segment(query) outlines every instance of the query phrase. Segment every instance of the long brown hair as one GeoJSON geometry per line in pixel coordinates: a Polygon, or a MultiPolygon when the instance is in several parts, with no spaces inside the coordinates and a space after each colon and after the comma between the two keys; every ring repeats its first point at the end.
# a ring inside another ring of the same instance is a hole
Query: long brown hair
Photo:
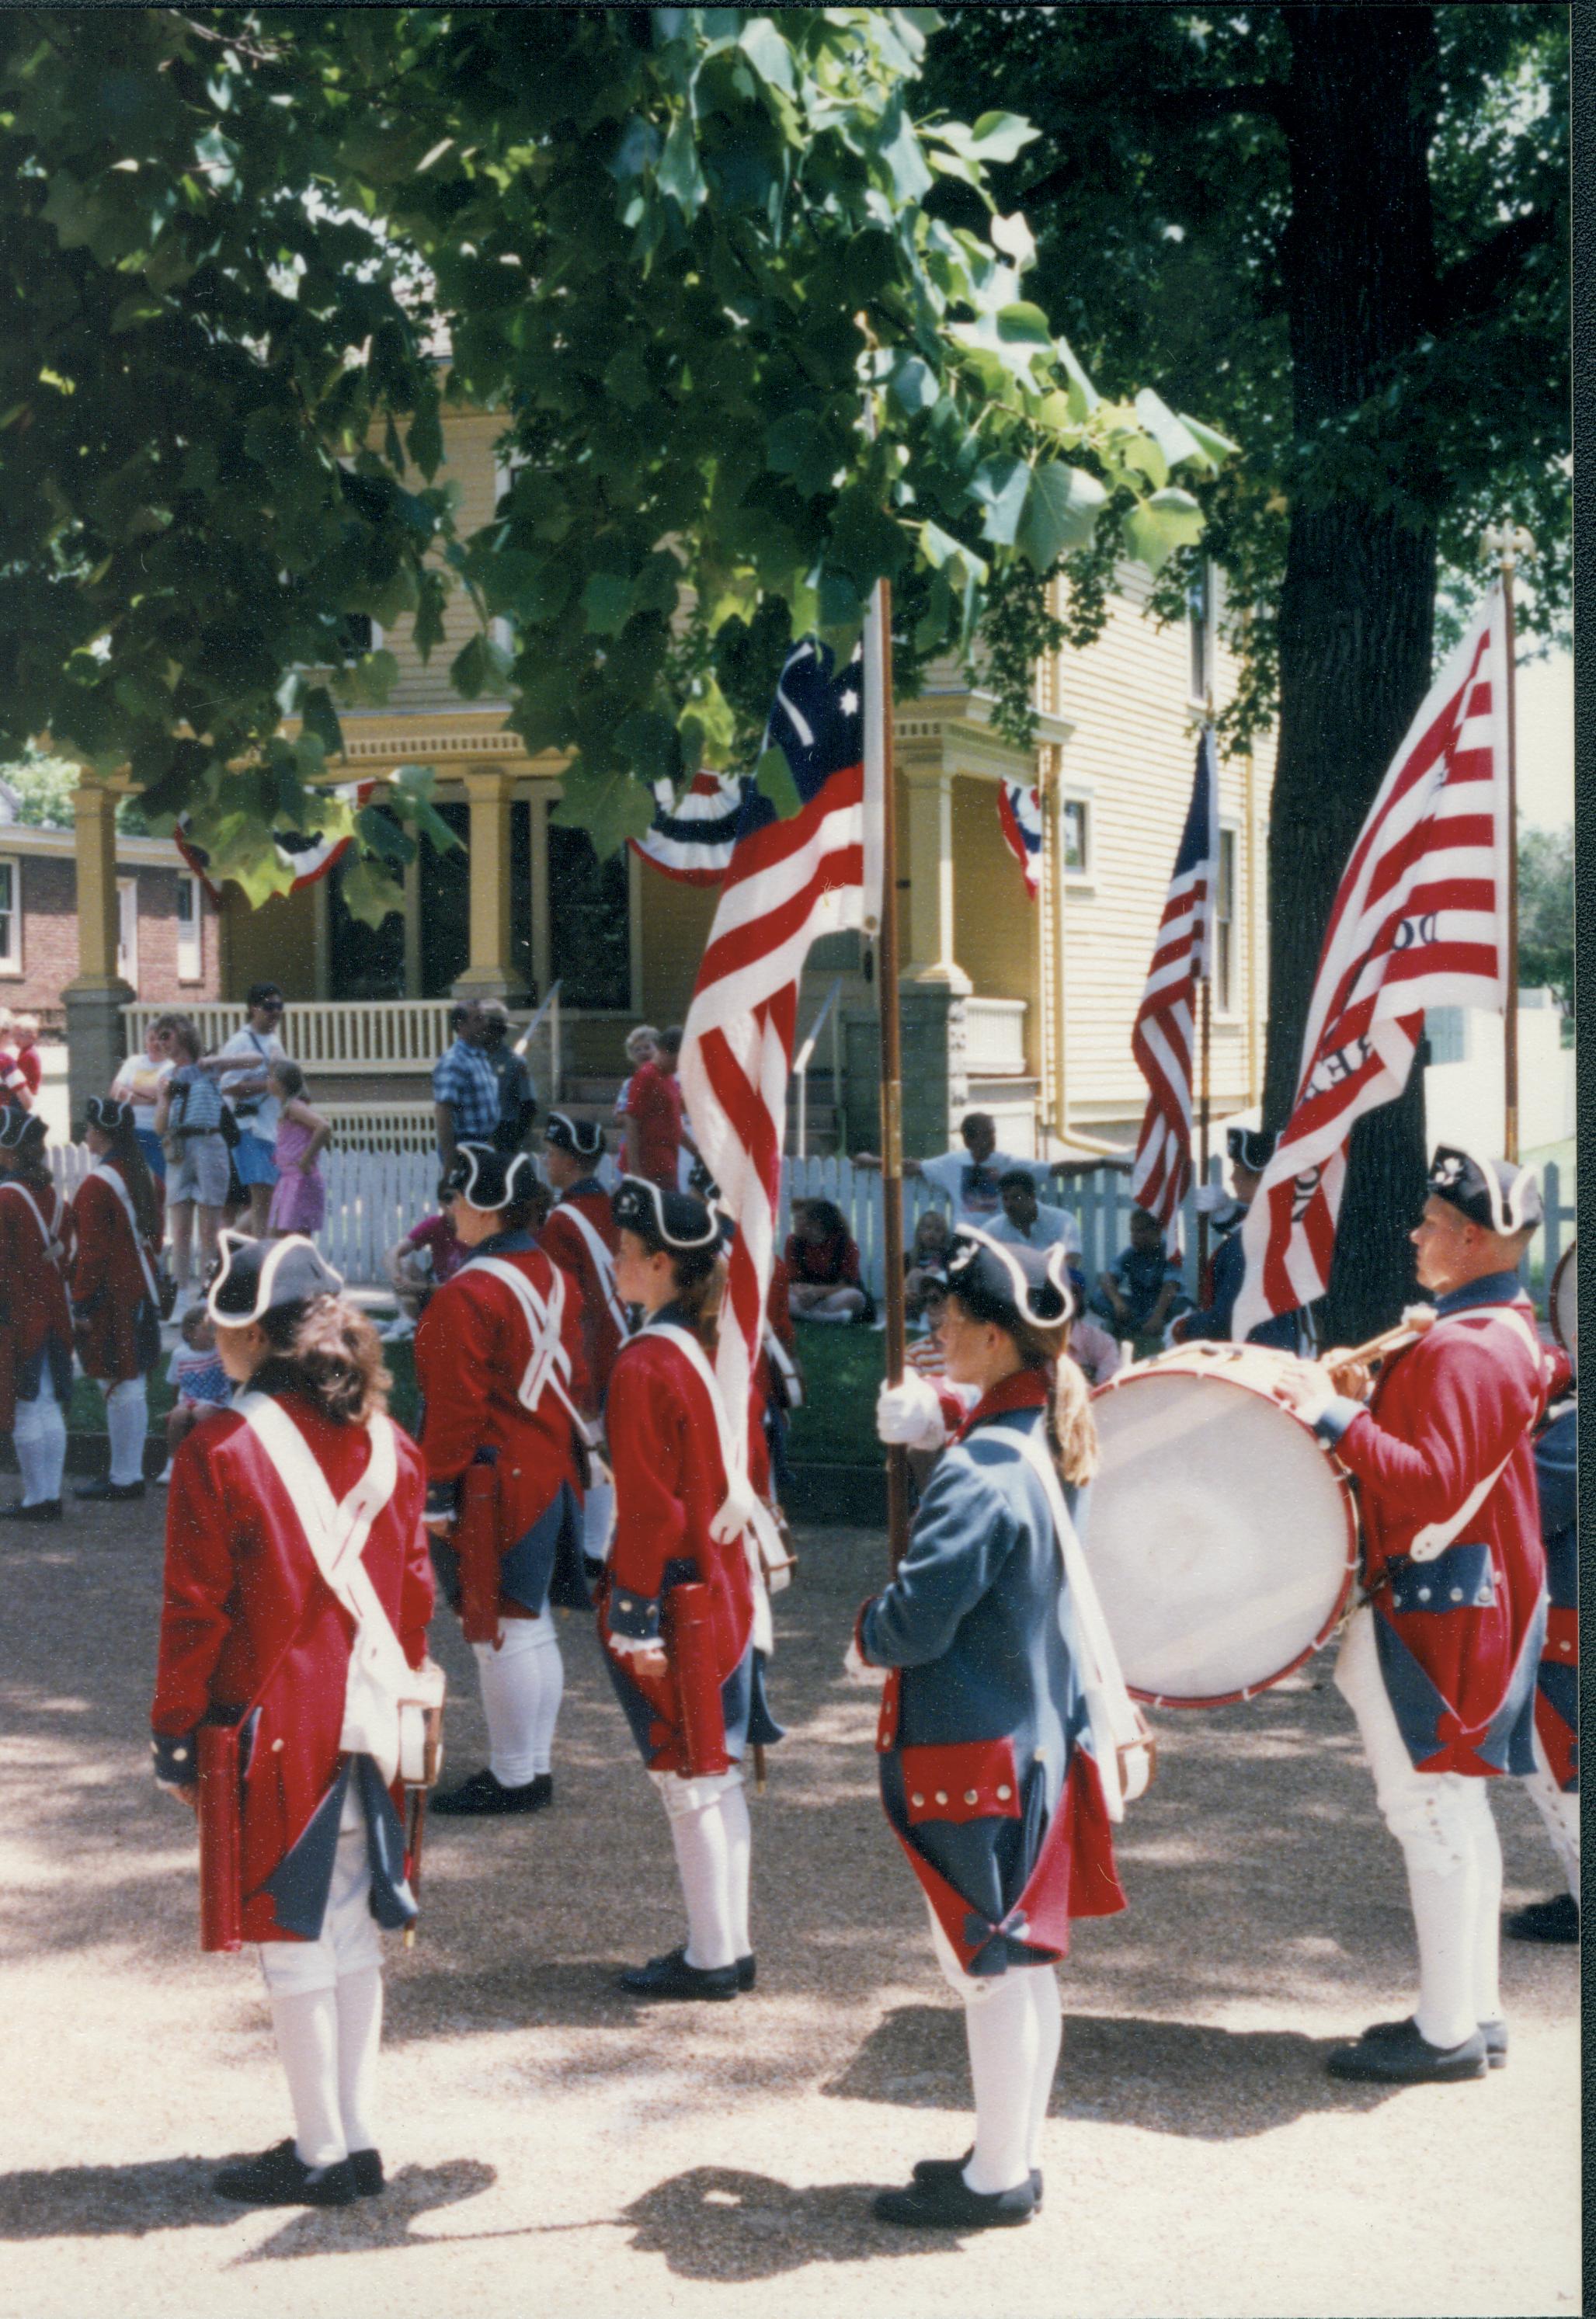
{"type": "Polygon", "coordinates": [[[717,1249],[672,1251],[672,1277],[676,1292],[674,1300],[695,1335],[712,1357],[716,1349],[719,1314],[726,1281],[726,1261],[717,1249]]]}
{"type": "Polygon", "coordinates": [[[1050,1329],[1024,1322],[1008,1330],[1027,1369],[1053,1370],[1053,1381],[1045,1418],[1048,1444],[1064,1484],[1082,1488],[1095,1477],[1100,1465],[1100,1446],[1085,1374],[1068,1352],[1069,1324],[1066,1322],[1050,1329]]]}
{"type": "Polygon", "coordinates": [[[259,1324],[273,1349],[250,1380],[250,1389],[270,1394],[293,1390],[311,1401],[323,1415],[337,1424],[356,1424],[386,1409],[392,1379],[383,1364],[380,1343],[371,1321],[345,1296],[326,1294],[263,1313],[259,1324]]]}
{"type": "Polygon", "coordinates": [[[122,1175],[131,1202],[140,1234],[146,1240],[158,1241],[162,1232],[161,1212],[147,1163],[130,1115],[114,1132],[102,1129],[111,1148],[107,1155],[122,1175]]]}

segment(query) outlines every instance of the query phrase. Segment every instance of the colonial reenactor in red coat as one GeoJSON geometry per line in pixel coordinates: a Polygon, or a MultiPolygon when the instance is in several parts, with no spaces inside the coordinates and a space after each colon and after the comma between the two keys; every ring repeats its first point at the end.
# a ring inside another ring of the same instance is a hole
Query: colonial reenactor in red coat
{"type": "MultiPolygon", "coordinates": [[[[616,1233],[609,1195],[594,1173],[605,1152],[602,1131],[599,1124],[555,1111],[548,1117],[544,1138],[544,1169],[557,1202],[538,1233],[539,1244],[576,1282],[581,1296],[588,1399],[583,1413],[598,1434],[602,1432],[604,1403],[615,1359],[629,1331],[629,1318],[617,1290],[615,1270],[616,1233]]],[[[584,1551],[590,1561],[601,1561],[607,1554],[614,1520],[614,1485],[596,1459],[584,1505],[584,1551]]]]}
{"type": "MultiPolygon", "coordinates": [[[[1402,1847],[1418,1939],[1420,1990],[1413,2017],[1376,2026],[1329,2059],[1335,2076],[1400,2083],[1477,2079],[1507,2059],[1498,1977],[1502,1862],[1488,1797],[1492,1780],[1531,1773],[1537,1671],[1545,1628],[1546,1560],[1538,1520],[1532,1435],[1545,1408],[1550,1371],[1516,1271],[1542,1215],[1533,1171],[1442,1146],[1435,1154],[1423,1214],[1414,1233],[1420,1284],[1436,1295],[1434,1317],[1413,1345],[1387,1359],[1367,1405],[1312,1377],[1293,1394],[1360,1484],[1366,1599],[1351,1618],[1335,1679],[1356,1714],[1384,1818],[1402,1847]]],[[[1333,1354],[1321,1376],[1337,1376],[1333,1354]]]]}
{"type": "Polygon", "coordinates": [[[77,1486],[79,1499],[136,1499],[144,1495],[143,1457],[148,1425],[147,1375],[161,1355],[158,1278],[160,1207],[135,1132],[132,1105],[108,1097],[88,1099],[84,1139],[95,1162],[74,1195],[75,1247],[69,1286],[74,1332],[79,1361],[104,1393],[111,1455],[109,1478],[77,1486]]]}
{"type": "Polygon", "coordinates": [[[293,2138],[215,2177],[219,2195],[255,2204],[343,2205],[383,2188],[372,2103],[382,2012],[381,1931],[409,1924],[417,1909],[401,1818],[404,1783],[423,1777],[419,1737],[428,1707],[441,1703],[441,1677],[424,1662],[433,1588],[422,1519],[426,1489],[419,1453],[384,1412],[386,1379],[374,1332],[307,1239],[255,1241],[226,1232],[207,1302],[221,1358],[239,1397],[192,1429],[174,1457],[153,1735],[157,1778],[201,1810],[203,1909],[230,1910],[235,1935],[211,1946],[257,1941],[295,2120],[293,2138]],[[239,1818],[231,1857],[206,1835],[218,1799],[195,1784],[203,1767],[208,1782],[230,1780],[239,1818]]]}
{"type": "Polygon", "coordinates": [[[461,1268],[433,1294],[417,1328],[414,1359],[424,1407],[419,1439],[428,1479],[428,1517],[440,1577],[476,1657],[490,1739],[490,1763],[434,1804],[438,1814],[473,1817],[540,1810],[553,1800],[551,1751],[564,1680],[552,1608],[589,1608],[582,1559],[588,1385],[582,1344],[582,1299],[571,1276],[551,1261],[533,1235],[541,1192],[530,1157],[470,1141],[459,1146],[445,1186],[455,1233],[470,1252],[461,1268]]]}
{"type": "Polygon", "coordinates": [[[11,1431],[23,1482],[21,1499],[0,1511],[0,1519],[50,1523],[62,1518],[61,1493],[72,1372],[72,1339],[65,1278],[71,1237],[71,1211],[54,1185],[45,1156],[47,1130],[41,1115],[9,1105],[0,1111],[0,1431],[11,1431]]]}
{"type": "Polygon", "coordinates": [[[712,1320],[722,1283],[719,1224],[699,1199],[628,1176],[614,1196],[618,1294],[644,1313],[641,1328],[620,1349],[611,1377],[607,1416],[617,1490],[616,1535],[601,1590],[600,1629],[615,1688],[668,1818],[689,1922],[683,1944],[621,1976],[621,1987],[641,1998],[727,2000],[753,1987],[755,1967],[749,1933],[750,1824],[742,1776],[747,1751],[781,1737],[765,1703],[762,1669],[771,1646],[769,1606],[756,1536],[769,1513],[759,1504],[732,1430],[748,1416],[728,1414],[711,1367],[712,1320]]]}

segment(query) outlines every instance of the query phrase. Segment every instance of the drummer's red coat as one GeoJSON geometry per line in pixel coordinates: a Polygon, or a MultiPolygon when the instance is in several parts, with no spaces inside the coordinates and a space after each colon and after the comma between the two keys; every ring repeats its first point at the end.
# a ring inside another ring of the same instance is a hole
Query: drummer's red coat
{"type": "Polygon", "coordinates": [[[570,1211],[580,1212],[613,1257],[619,1239],[611,1214],[610,1196],[596,1180],[590,1178],[562,1195],[539,1232],[539,1241],[547,1255],[574,1279],[582,1299],[582,1337],[589,1398],[582,1404],[585,1416],[600,1416],[617,1353],[624,1340],[603,1284],[598,1277],[591,1250],[582,1231],[572,1221],[570,1211]]]}
{"type": "Polygon", "coordinates": [[[28,1384],[53,1345],[57,1365],[70,1373],[71,1333],[63,1270],[71,1235],[71,1212],[53,1185],[0,1177],[0,1432],[12,1430],[20,1379],[28,1384]],[[29,1205],[30,1200],[50,1236],[48,1249],[29,1205]]]}
{"type": "Polygon", "coordinates": [[[1509,1277],[1503,1288],[1494,1277],[1439,1302],[1443,1317],[1418,1342],[1386,1363],[1370,1402],[1339,1435],[1338,1454],[1360,1484],[1367,1577],[1380,1626],[1381,1664],[1394,1712],[1419,1771],[1489,1776],[1520,1768],[1517,1741],[1525,1741],[1540,1643],[1546,1561],[1540,1534],[1531,1432],[1545,1405],[1547,1368],[1518,1330],[1488,1314],[1511,1306],[1534,1328],[1533,1310],[1509,1277]],[[1500,1475],[1447,1554],[1427,1563],[1408,1562],[1409,1550],[1426,1526],[1446,1523],[1500,1467],[1500,1475]],[[1479,1601],[1457,1564],[1469,1547],[1489,1548],[1489,1601],[1479,1601]],[[1411,1608],[1393,1608],[1393,1582],[1411,1608]]]}
{"type": "MultiPolygon", "coordinates": [[[[138,1309],[149,1296],[131,1224],[117,1191],[97,1173],[89,1173],[79,1185],[74,1197],[76,1246],[70,1277],[70,1292],[79,1358],[86,1375],[106,1384],[131,1379],[141,1374],[136,1325],[138,1309]]],[[[98,1165],[120,1176],[113,1160],[105,1158],[98,1165]]],[[[157,1250],[147,1243],[146,1251],[153,1268],[157,1250]]]]}
{"type": "MultiPolygon", "coordinates": [[[[197,1725],[210,1717],[228,1721],[257,1701],[244,1798],[242,1847],[243,1937],[256,1942],[284,1939],[266,1883],[302,1835],[338,1775],[353,1623],[321,1578],[280,1479],[254,1429],[234,1412],[208,1415],[187,1435],[176,1455],[167,1510],[165,1588],[152,1728],[157,1739],[189,1751],[178,1764],[169,1745],[163,1753],[184,1785],[197,1725]]],[[[372,1526],[363,1562],[411,1666],[421,1665],[434,1590],[422,1519],[425,1484],[416,1446],[398,1432],[396,1489],[372,1526]]],[[[282,1398],[338,1500],[352,1490],[370,1460],[370,1439],[365,1426],[334,1424],[298,1394],[282,1398]]]]}

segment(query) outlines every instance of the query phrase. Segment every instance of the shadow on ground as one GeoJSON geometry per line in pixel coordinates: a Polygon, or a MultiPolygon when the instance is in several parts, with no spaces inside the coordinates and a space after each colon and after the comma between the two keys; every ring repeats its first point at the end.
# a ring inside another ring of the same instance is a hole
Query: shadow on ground
{"type": "Polygon", "coordinates": [[[843,2263],[943,2251],[959,2242],[946,2233],[924,2234],[897,2231],[873,2220],[870,2201],[886,2184],[834,2184],[795,2189],[765,2176],[730,2169],[699,2166],[660,2184],[624,2210],[622,2219],[635,2228],[634,2251],[663,2256],[672,2273],[686,2278],[744,2284],[766,2279],[819,2263],[843,2263]]]}
{"type": "MultiPolygon", "coordinates": [[[[206,2159],[192,2156],[127,2164],[32,2170],[0,2176],[0,2242],[63,2237],[140,2237],[158,2230],[227,2227],[252,2210],[217,2197],[209,2185],[218,2168],[240,2152],[206,2159]]],[[[428,2168],[408,2167],[396,2175],[381,2198],[335,2210],[304,2210],[275,2239],[247,2258],[326,2251],[341,2230],[352,2251],[402,2245],[410,2240],[412,2224],[422,2215],[457,2204],[492,2187],[498,2177],[491,2165],[464,2160],[428,2168]],[[284,2243],[298,2232],[303,2243],[284,2243]]]]}

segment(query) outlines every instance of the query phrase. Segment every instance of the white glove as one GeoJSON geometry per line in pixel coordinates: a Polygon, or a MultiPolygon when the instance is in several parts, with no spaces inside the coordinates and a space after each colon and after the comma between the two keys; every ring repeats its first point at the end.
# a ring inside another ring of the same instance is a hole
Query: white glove
{"type": "Polygon", "coordinates": [[[1298,1413],[1311,1425],[1314,1424],[1339,1396],[1335,1384],[1325,1368],[1317,1363],[1305,1363],[1292,1376],[1290,1386],[1291,1400],[1298,1413]]]}
{"type": "Polygon", "coordinates": [[[1200,1215],[1213,1215],[1226,1205],[1229,1196],[1221,1185],[1201,1185],[1195,1190],[1193,1196],[1195,1212],[1200,1215]]]}
{"type": "Polygon", "coordinates": [[[924,1450],[940,1448],[946,1440],[946,1429],[934,1386],[916,1371],[910,1370],[898,1384],[884,1382],[879,1392],[876,1417],[877,1436],[884,1444],[924,1450]]]}
{"type": "Polygon", "coordinates": [[[865,1661],[860,1653],[856,1640],[851,1638],[843,1662],[844,1677],[852,1683],[861,1688],[879,1688],[886,1671],[865,1661]]]}

